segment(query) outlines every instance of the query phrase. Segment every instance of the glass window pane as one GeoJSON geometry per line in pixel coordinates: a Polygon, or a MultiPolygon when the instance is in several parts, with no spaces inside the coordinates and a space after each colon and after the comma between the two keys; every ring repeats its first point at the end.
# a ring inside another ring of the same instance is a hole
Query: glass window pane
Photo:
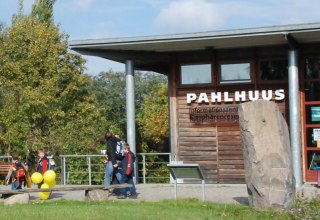
{"type": "Polygon", "coordinates": [[[320,128],[307,128],[307,133],[306,131],[307,137],[307,147],[320,147],[320,128]]]}
{"type": "Polygon", "coordinates": [[[319,170],[320,168],[320,152],[318,151],[308,151],[307,155],[308,169],[311,170],[319,170]]]}
{"type": "Polygon", "coordinates": [[[211,68],[211,64],[202,64],[198,65],[182,65],[181,68],[181,84],[199,84],[212,83],[211,68]]]}
{"type": "Polygon", "coordinates": [[[251,68],[250,67],[250,63],[238,63],[236,64],[221,64],[220,68],[221,70],[221,83],[236,83],[247,82],[251,82],[251,77],[250,72],[251,68]]]}
{"type": "Polygon", "coordinates": [[[306,108],[306,120],[307,124],[320,124],[320,105],[307,105],[306,108]]]}
{"type": "Polygon", "coordinates": [[[317,81],[313,82],[306,82],[305,85],[305,100],[308,101],[320,101],[320,82],[316,82],[317,81]]]}
{"type": "Polygon", "coordinates": [[[306,66],[305,75],[305,79],[320,79],[320,58],[309,58],[307,59],[306,60],[306,66]]]}
{"type": "Polygon", "coordinates": [[[279,81],[283,81],[288,80],[288,65],[286,60],[269,60],[265,61],[261,61],[260,64],[259,68],[260,72],[260,79],[263,81],[272,81],[276,80],[279,81]]]}

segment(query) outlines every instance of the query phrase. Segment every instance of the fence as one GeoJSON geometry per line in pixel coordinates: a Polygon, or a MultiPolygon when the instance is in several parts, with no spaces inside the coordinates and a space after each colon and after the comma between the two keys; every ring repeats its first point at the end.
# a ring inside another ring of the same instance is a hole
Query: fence
{"type": "Polygon", "coordinates": [[[11,162],[11,156],[0,156],[0,161],[3,162],[11,162]]]}
{"type": "MultiPolygon", "coordinates": [[[[103,184],[105,171],[105,164],[103,163],[104,157],[103,155],[60,155],[61,169],[61,180],[63,185],[72,184],[87,184],[92,185],[99,184],[103,184]]],[[[166,164],[171,161],[171,153],[137,153],[137,161],[138,167],[137,171],[138,175],[138,183],[168,183],[170,180],[170,174],[166,164]]]]}
{"type": "Polygon", "coordinates": [[[143,184],[150,183],[169,183],[170,179],[170,175],[168,167],[166,165],[172,161],[171,154],[172,153],[139,153],[138,155],[137,153],[138,163],[138,182],[143,184]]]}
{"type": "MultiPolygon", "coordinates": [[[[103,184],[105,171],[104,156],[102,155],[60,155],[60,162],[61,166],[56,166],[57,176],[57,182],[61,182],[63,185],[72,184],[88,184],[90,185],[103,184]]],[[[170,183],[170,174],[166,164],[170,163],[172,159],[171,157],[171,153],[138,153],[136,162],[137,166],[137,182],[145,184],[150,183],[170,183]]],[[[11,156],[0,156],[0,161],[5,161],[7,162],[11,161],[11,156]]]]}

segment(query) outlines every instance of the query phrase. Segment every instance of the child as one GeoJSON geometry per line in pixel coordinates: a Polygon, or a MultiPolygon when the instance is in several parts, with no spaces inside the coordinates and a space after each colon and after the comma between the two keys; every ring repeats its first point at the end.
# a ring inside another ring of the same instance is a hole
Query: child
{"type": "MultiPolygon", "coordinates": [[[[46,157],[45,152],[43,149],[39,149],[38,151],[38,155],[39,159],[36,167],[36,171],[42,174],[43,176],[44,174],[49,168],[49,159],[46,157]]],[[[43,181],[38,184],[38,188],[40,189],[42,184],[45,182],[43,181]]]]}
{"type": "Polygon", "coordinates": [[[41,150],[38,150],[38,155],[39,159],[37,164],[36,171],[42,174],[43,176],[44,174],[48,169],[49,167],[49,161],[45,154],[45,151],[43,149],[39,149],[41,150]]]}
{"type": "Polygon", "coordinates": [[[124,144],[123,147],[124,157],[121,163],[121,167],[120,171],[122,175],[121,177],[121,181],[122,185],[124,183],[132,184],[132,187],[127,188],[123,189],[120,190],[121,195],[117,198],[122,199],[123,199],[127,196],[131,198],[136,198],[137,195],[133,180],[134,174],[134,169],[135,155],[130,151],[130,147],[128,144],[124,144]]]}
{"type": "Polygon", "coordinates": [[[20,161],[19,162],[19,157],[18,153],[13,153],[12,156],[12,165],[10,168],[6,177],[6,184],[10,184],[8,183],[12,182],[12,190],[15,190],[22,189],[22,184],[26,184],[26,174],[28,169],[27,165],[26,165],[20,161]]]}

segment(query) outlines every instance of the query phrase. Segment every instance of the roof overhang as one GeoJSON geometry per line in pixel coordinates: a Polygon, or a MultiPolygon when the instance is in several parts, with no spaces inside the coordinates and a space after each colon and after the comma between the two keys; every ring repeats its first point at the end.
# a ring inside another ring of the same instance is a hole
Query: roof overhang
{"type": "Polygon", "coordinates": [[[113,38],[82,40],[74,40],[69,43],[70,49],[85,55],[89,55],[101,57],[122,63],[129,59],[133,60],[135,64],[135,68],[142,70],[153,70],[163,72],[166,68],[161,68],[174,59],[174,54],[179,52],[190,51],[203,51],[209,48],[216,50],[223,49],[255,47],[286,45],[290,45],[312,43],[320,42],[320,23],[311,23],[309,24],[290,25],[254,28],[220,31],[165,35],[155,36],[133,37],[113,38]]]}

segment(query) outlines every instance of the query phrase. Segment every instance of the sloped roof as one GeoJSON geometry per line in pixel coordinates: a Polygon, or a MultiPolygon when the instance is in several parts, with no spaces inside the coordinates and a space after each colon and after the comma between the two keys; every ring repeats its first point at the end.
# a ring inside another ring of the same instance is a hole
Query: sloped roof
{"type": "Polygon", "coordinates": [[[69,48],[82,54],[96,56],[108,59],[122,63],[129,59],[134,61],[135,68],[142,70],[153,70],[161,69],[160,65],[164,65],[173,59],[173,54],[177,52],[205,50],[209,48],[214,49],[224,49],[254,47],[277,45],[286,45],[290,42],[295,42],[299,44],[320,42],[320,23],[311,23],[307,24],[287,25],[242,29],[218,31],[180,34],[176,34],[152,36],[114,38],[80,40],[74,40],[69,42],[69,48]]]}

